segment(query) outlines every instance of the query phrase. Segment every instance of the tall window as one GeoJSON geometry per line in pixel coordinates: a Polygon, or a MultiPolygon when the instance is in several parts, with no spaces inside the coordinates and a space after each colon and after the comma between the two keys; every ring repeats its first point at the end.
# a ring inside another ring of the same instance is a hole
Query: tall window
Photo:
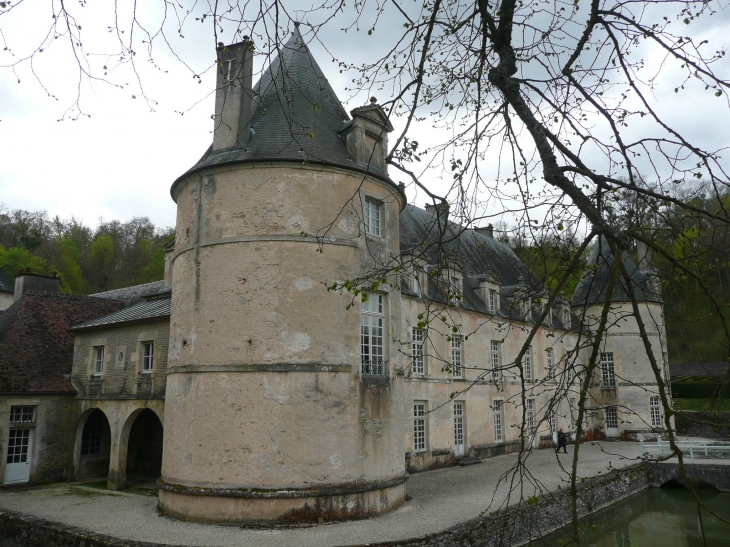
{"type": "Polygon", "coordinates": [[[420,278],[420,273],[416,267],[414,266],[411,279],[411,288],[419,297],[422,293],[420,278]]]}
{"type": "Polygon", "coordinates": [[[497,291],[491,288],[488,293],[488,311],[493,312],[497,312],[497,301],[498,303],[497,291]]]}
{"type": "Polygon", "coordinates": [[[547,379],[553,380],[555,375],[554,372],[554,361],[553,348],[547,348],[546,353],[547,379]]]}
{"type": "Polygon", "coordinates": [[[418,375],[423,375],[425,372],[425,361],[423,349],[423,344],[425,336],[425,330],[413,327],[412,332],[412,373],[418,375]]]}
{"type": "Polygon", "coordinates": [[[154,342],[153,341],[149,342],[143,342],[143,370],[148,372],[153,370],[154,358],[154,342]]]}
{"type": "Polygon", "coordinates": [[[659,397],[654,396],[650,398],[650,407],[651,425],[654,429],[662,426],[661,422],[661,418],[660,401],[659,397]]]}
{"type": "Polygon", "coordinates": [[[491,344],[491,363],[493,376],[494,380],[498,380],[501,374],[500,365],[500,342],[492,339],[491,344]]]}
{"type": "Polygon", "coordinates": [[[576,398],[569,398],[570,424],[570,428],[573,432],[576,428],[576,419],[578,411],[576,404],[576,398]]]}
{"type": "Polygon", "coordinates": [[[601,371],[602,375],[601,380],[601,387],[608,388],[615,387],[616,385],[614,366],[614,360],[613,353],[601,353],[601,371]]]}
{"type": "Polygon", "coordinates": [[[458,401],[454,401],[454,444],[457,446],[464,446],[464,402],[458,401]]]}
{"type": "Polygon", "coordinates": [[[458,335],[454,335],[452,338],[452,370],[454,378],[463,378],[463,367],[462,358],[463,340],[462,336],[458,335]]]}
{"type": "Polygon", "coordinates": [[[568,307],[564,307],[563,310],[563,317],[562,321],[565,328],[570,328],[571,326],[571,315],[570,310],[568,307]]]}
{"type": "Polygon", "coordinates": [[[370,235],[379,236],[381,235],[381,205],[379,202],[366,198],[364,204],[364,214],[365,232],[370,235]]]}
{"type": "Polygon", "coordinates": [[[619,425],[618,424],[618,417],[617,408],[613,406],[606,408],[606,423],[605,425],[607,429],[618,429],[619,425]]]}
{"type": "Polygon", "coordinates": [[[362,365],[361,372],[363,376],[384,376],[385,372],[383,339],[384,319],[384,297],[380,294],[368,294],[366,301],[362,302],[361,309],[361,353],[362,365]]]}
{"type": "Polygon", "coordinates": [[[533,375],[532,360],[532,346],[530,345],[525,353],[524,358],[524,375],[526,380],[532,380],[533,375]]]}
{"type": "Polygon", "coordinates": [[[504,423],[503,400],[493,400],[493,416],[494,434],[494,438],[495,442],[504,442],[504,423]]]}
{"type": "Polygon", "coordinates": [[[8,448],[6,460],[6,464],[20,463],[24,463],[28,461],[28,456],[30,436],[30,428],[23,429],[10,429],[8,439],[8,448]]]}
{"type": "Polygon", "coordinates": [[[104,363],[104,346],[97,346],[93,348],[94,362],[94,374],[99,375],[103,373],[104,363]]]}
{"type": "Polygon", "coordinates": [[[414,417],[413,446],[414,451],[419,452],[426,450],[426,401],[414,401],[413,413],[414,417]]]}
{"type": "Polygon", "coordinates": [[[25,423],[31,423],[35,421],[35,406],[11,406],[10,413],[10,424],[25,423]]]}
{"type": "Polygon", "coordinates": [[[535,425],[534,414],[535,403],[534,399],[525,399],[526,422],[528,433],[533,433],[535,429],[535,425]]]}
{"type": "Polygon", "coordinates": [[[556,411],[552,409],[550,409],[549,411],[548,409],[549,424],[551,433],[557,430],[556,423],[556,411]]]}

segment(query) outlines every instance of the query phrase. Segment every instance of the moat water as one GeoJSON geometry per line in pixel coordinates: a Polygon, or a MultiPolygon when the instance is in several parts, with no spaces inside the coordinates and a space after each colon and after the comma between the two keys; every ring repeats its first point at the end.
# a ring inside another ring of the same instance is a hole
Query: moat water
{"type": "MultiPolygon", "coordinates": [[[[654,488],[645,490],[613,506],[581,520],[580,531],[580,547],[701,547],[730,547],[730,525],[712,516],[706,511],[702,511],[702,527],[698,513],[698,505],[689,490],[678,488],[654,488]]],[[[721,493],[709,488],[698,490],[699,497],[710,509],[723,518],[730,521],[730,493],[721,493]]],[[[565,533],[556,533],[532,544],[537,547],[565,545],[572,537],[565,533]]]]}

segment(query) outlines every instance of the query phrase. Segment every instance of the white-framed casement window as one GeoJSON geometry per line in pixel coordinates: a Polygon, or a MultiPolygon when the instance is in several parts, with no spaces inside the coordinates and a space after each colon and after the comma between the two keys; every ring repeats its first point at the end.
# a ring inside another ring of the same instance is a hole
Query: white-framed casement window
{"type": "Polygon", "coordinates": [[[556,411],[551,409],[552,410],[548,410],[548,414],[550,431],[552,433],[556,431],[557,431],[556,420],[556,411]]]}
{"type": "Polygon", "coordinates": [[[571,314],[570,310],[567,306],[563,308],[563,314],[562,321],[564,328],[568,328],[568,330],[571,326],[571,314]]]}
{"type": "Polygon", "coordinates": [[[612,352],[601,353],[601,358],[600,362],[601,366],[601,387],[606,388],[611,388],[616,387],[615,371],[614,366],[614,356],[612,352]]]}
{"type": "Polygon", "coordinates": [[[488,311],[495,314],[498,309],[499,305],[499,300],[497,290],[493,289],[489,289],[488,294],[488,311]]]}
{"type": "Polygon", "coordinates": [[[462,279],[457,276],[450,277],[449,288],[448,288],[450,297],[449,299],[451,303],[455,305],[459,303],[462,299],[463,290],[462,279]]]}
{"type": "Polygon", "coordinates": [[[154,341],[149,341],[145,342],[142,342],[142,372],[152,372],[154,367],[154,341]]]}
{"type": "Polygon", "coordinates": [[[460,335],[454,335],[451,340],[452,346],[452,373],[454,378],[461,379],[463,378],[463,337],[460,335]]]}
{"type": "Polygon", "coordinates": [[[413,450],[416,452],[423,452],[427,450],[426,412],[426,401],[414,401],[413,410],[413,450]]]}
{"type": "Polygon", "coordinates": [[[374,199],[366,198],[364,202],[364,222],[366,235],[381,236],[382,228],[382,204],[374,199]]]}
{"type": "Polygon", "coordinates": [[[660,398],[657,396],[651,396],[650,399],[650,408],[651,426],[654,428],[659,428],[662,426],[661,419],[661,409],[660,398]]]}
{"type": "Polygon", "coordinates": [[[361,303],[361,372],[363,376],[385,376],[384,348],[384,295],[375,293],[363,294],[366,299],[361,303]]]}
{"type": "Polygon", "coordinates": [[[606,420],[605,425],[606,429],[618,429],[619,425],[617,408],[614,406],[610,406],[606,408],[605,414],[606,420]]]}
{"type": "Polygon", "coordinates": [[[548,380],[553,380],[555,376],[554,365],[554,355],[553,348],[546,348],[546,360],[547,376],[548,380]]]}
{"type": "Polygon", "coordinates": [[[425,374],[425,357],[424,350],[425,330],[414,327],[412,330],[412,374],[417,375],[421,375],[425,374]]]}
{"type": "Polygon", "coordinates": [[[504,412],[504,401],[500,399],[493,401],[493,417],[494,439],[496,443],[504,442],[505,425],[504,412]]]}
{"type": "Polygon", "coordinates": [[[531,299],[528,297],[524,297],[526,298],[522,298],[520,305],[522,317],[528,318],[527,317],[531,308],[531,299]]]}
{"type": "Polygon", "coordinates": [[[524,376],[526,380],[532,380],[533,376],[532,348],[532,346],[530,345],[524,355],[524,376]]]}
{"type": "Polygon", "coordinates": [[[101,375],[104,370],[104,362],[105,346],[94,346],[92,350],[92,355],[94,375],[101,375]]]}
{"type": "Polygon", "coordinates": [[[10,424],[29,423],[35,422],[36,406],[24,405],[19,405],[17,406],[13,405],[10,409],[10,424]]]}
{"type": "Polygon", "coordinates": [[[419,296],[423,295],[422,294],[421,273],[417,266],[414,263],[410,279],[411,290],[419,296]]]}
{"type": "Polygon", "coordinates": [[[526,419],[527,431],[530,434],[534,433],[535,429],[535,399],[526,399],[525,402],[526,419]]]}
{"type": "Polygon", "coordinates": [[[575,398],[569,398],[570,425],[571,431],[575,431],[576,427],[576,423],[578,412],[577,406],[575,398]]]}
{"type": "Polygon", "coordinates": [[[500,349],[500,341],[495,340],[491,340],[490,349],[491,364],[493,379],[495,380],[499,380],[501,376],[500,349]]]}

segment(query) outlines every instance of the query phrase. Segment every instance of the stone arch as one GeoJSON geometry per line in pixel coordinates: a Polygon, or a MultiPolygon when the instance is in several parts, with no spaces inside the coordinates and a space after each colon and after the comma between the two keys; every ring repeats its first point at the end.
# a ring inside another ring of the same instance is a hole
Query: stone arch
{"type": "Polygon", "coordinates": [[[77,422],[74,440],[73,463],[72,476],[74,480],[96,477],[103,477],[107,475],[110,463],[112,439],[111,425],[107,415],[101,408],[91,407],[84,411],[77,422]]]}
{"type": "Polygon", "coordinates": [[[161,468],[162,450],[162,419],[156,410],[146,407],[141,407],[133,410],[127,417],[121,429],[116,445],[115,463],[110,470],[108,488],[118,490],[124,488],[127,484],[127,471],[141,471],[151,476],[156,474],[155,479],[159,477],[159,468],[161,468]]]}

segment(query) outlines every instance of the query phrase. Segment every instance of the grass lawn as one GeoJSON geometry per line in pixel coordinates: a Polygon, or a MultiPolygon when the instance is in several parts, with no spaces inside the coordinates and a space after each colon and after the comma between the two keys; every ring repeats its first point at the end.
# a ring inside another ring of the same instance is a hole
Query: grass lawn
{"type": "Polygon", "coordinates": [[[718,410],[723,411],[730,411],[730,398],[717,399],[705,398],[673,398],[674,408],[677,410],[700,411],[718,410]]]}

